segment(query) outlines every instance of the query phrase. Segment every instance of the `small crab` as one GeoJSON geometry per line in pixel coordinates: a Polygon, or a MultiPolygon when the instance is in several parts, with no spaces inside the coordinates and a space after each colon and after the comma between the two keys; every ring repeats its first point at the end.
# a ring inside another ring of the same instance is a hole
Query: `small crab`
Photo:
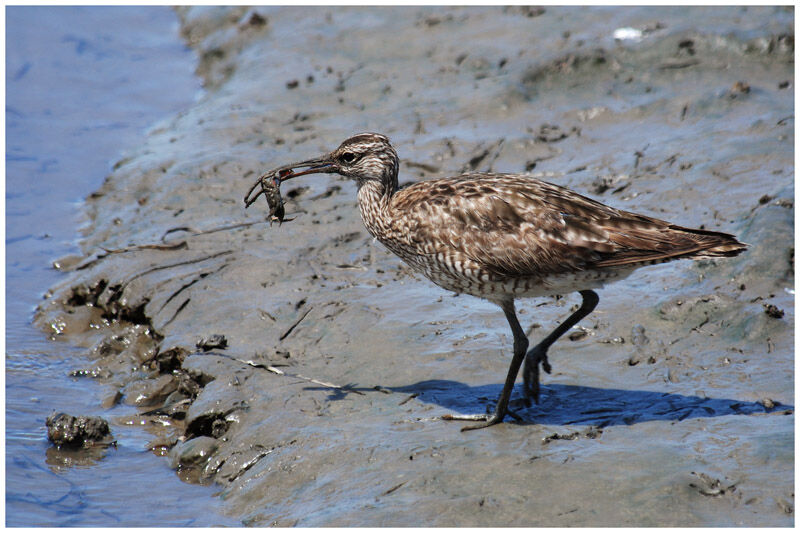
{"type": "Polygon", "coordinates": [[[280,192],[280,185],[283,178],[291,174],[291,169],[277,169],[263,174],[250,189],[245,198],[245,209],[253,204],[262,193],[264,195],[269,207],[270,225],[276,220],[281,225],[285,218],[285,213],[284,204],[280,192]],[[261,189],[254,193],[259,185],[261,189]]]}

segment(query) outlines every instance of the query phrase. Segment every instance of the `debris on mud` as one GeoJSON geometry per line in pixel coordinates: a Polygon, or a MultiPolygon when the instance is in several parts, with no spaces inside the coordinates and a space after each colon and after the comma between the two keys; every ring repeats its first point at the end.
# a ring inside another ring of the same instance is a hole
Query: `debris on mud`
{"type": "Polygon", "coordinates": [[[603,429],[599,427],[591,427],[582,432],[578,431],[567,434],[554,433],[543,438],[541,443],[546,444],[556,440],[576,440],[580,438],[596,439],[603,433],[603,429]]]}
{"type": "Polygon", "coordinates": [[[742,95],[749,94],[751,90],[750,85],[747,83],[742,81],[738,81],[734,83],[729,92],[729,98],[733,99],[738,97],[742,95]]]}
{"type": "Polygon", "coordinates": [[[691,472],[693,475],[697,476],[698,481],[689,483],[689,486],[697,490],[702,495],[712,497],[724,496],[726,493],[730,493],[736,490],[736,483],[724,486],[720,480],[703,473],[691,472]]]}
{"type": "Polygon", "coordinates": [[[772,304],[763,304],[764,310],[768,317],[779,319],[784,317],[784,311],[772,304]]]}
{"type": "Polygon", "coordinates": [[[224,349],[228,346],[228,342],[225,336],[220,334],[214,334],[206,338],[201,339],[196,345],[196,347],[204,351],[210,351],[214,349],[224,349]]]}

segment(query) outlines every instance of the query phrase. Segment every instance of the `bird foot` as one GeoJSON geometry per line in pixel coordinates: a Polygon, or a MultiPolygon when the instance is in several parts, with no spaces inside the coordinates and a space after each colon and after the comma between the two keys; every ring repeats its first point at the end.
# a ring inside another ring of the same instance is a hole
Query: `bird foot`
{"type": "Polygon", "coordinates": [[[523,374],[524,384],[523,388],[525,405],[530,408],[532,399],[538,406],[540,395],[540,380],[539,365],[541,364],[542,369],[550,375],[552,369],[547,357],[546,349],[542,349],[539,344],[527,353],[524,362],[523,374]]]}
{"type": "Polygon", "coordinates": [[[509,415],[520,423],[523,419],[518,415],[510,410],[506,409],[504,413],[500,415],[496,412],[492,414],[474,414],[470,415],[452,414],[448,414],[442,415],[441,419],[451,421],[478,421],[482,423],[474,425],[462,427],[461,432],[466,431],[485,428],[502,422],[505,415],[509,415]]]}

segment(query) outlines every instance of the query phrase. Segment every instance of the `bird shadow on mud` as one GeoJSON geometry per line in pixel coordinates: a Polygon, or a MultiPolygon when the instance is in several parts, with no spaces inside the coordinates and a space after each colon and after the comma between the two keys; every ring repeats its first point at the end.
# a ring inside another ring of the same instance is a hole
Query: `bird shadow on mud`
{"type": "MultiPolygon", "coordinates": [[[[585,425],[602,427],[633,424],[650,421],[679,421],[691,418],[707,418],[731,415],[745,415],[769,413],[779,411],[789,414],[793,412],[793,407],[775,402],[752,402],[729,399],[710,398],[652,391],[610,389],[571,385],[551,384],[541,386],[540,404],[527,407],[522,403],[519,387],[515,388],[510,407],[521,420],[515,421],[508,417],[507,422],[520,424],[585,425]]],[[[472,386],[451,380],[429,380],[406,386],[381,388],[385,391],[410,394],[418,401],[438,405],[454,413],[469,414],[480,414],[493,409],[503,387],[499,384],[472,386]]],[[[342,398],[348,391],[340,389],[327,398],[332,401],[342,398]]],[[[351,388],[349,392],[357,392],[358,388],[351,388]]],[[[375,389],[360,389],[364,391],[375,389]]]]}
{"type": "MultiPolygon", "coordinates": [[[[511,408],[522,420],[519,424],[586,425],[603,427],[619,425],[628,425],[655,420],[678,421],[690,418],[706,418],[730,415],[745,415],[793,410],[793,407],[774,402],[768,408],[762,403],[728,399],[708,398],[670,393],[635,390],[610,389],[571,385],[551,384],[541,386],[540,404],[524,407],[519,393],[512,395],[511,408]]],[[[397,392],[418,393],[417,400],[438,405],[457,413],[483,413],[488,405],[492,410],[501,391],[502,385],[470,386],[459,382],[446,380],[428,380],[411,385],[392,389],[397,392]]]]}

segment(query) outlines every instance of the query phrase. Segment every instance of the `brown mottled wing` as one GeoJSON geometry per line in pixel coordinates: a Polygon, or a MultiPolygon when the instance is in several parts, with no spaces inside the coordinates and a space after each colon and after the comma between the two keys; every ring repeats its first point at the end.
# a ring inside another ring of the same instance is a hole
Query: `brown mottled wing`
{"type": "Polygon", "coordinates": [[[397,192],[396,208],[409,209],[408,218],[418,221],[408,226],[411,232],[420,232],[420,239],[436,243],[435,252],[462,255],[499,277],[541,276],[585,269],[625,266],[686,256],[719,255],[735,255],[743,246],[730,235],[682,228],[664,221],[612,208],[558,186],[521,175],[473,174],[418,184],[397,192]],[[727,244],[731,250],[713,250],[727,244]]]}

